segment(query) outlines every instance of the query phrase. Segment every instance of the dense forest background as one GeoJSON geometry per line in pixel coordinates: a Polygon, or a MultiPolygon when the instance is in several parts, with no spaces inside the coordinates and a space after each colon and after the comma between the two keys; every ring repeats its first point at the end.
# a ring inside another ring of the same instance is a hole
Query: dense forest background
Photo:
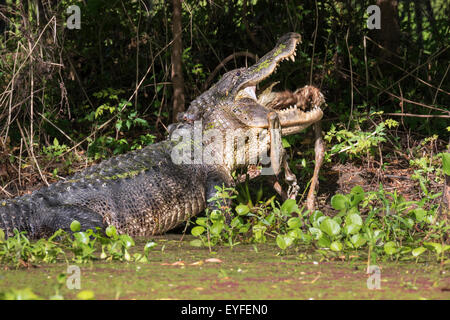
{"type": "MultiPolygon", "coordinates": [[[[50,183],[98,160],[162,140],[176,115],[226,71],[251,64],[274,46],[279,36],[292,31],[300,33],[303,37],[295,63],[285,63],[269,81],[279,81],[277,89],[295,89],[310,83],[320,88],[328,101],[322,126],[328,146],[327,161],[337,163],[349,160],[379,168],[397,161],[427,174],[432,174],[433,156],[446,148],[449,135],[450,69],[449,30],[450,3],[444,0],[296,1],[239,0],[235,1],[178,1],[34,0],[0,0],[0,198],[11,197],[43,184],[50,183]],[[367,8],[376,3],[381,9],[381,30],[369,30],[367,8]],[[67,29],[68,7],[75,4],[81,8],[81,29],[67,29]],[[181,37],[174,36],[181,31],[181,37]]],[[[305,176],[311,172],[313,157],[306,133],[287,139],[296,172],[305,176]]]]}

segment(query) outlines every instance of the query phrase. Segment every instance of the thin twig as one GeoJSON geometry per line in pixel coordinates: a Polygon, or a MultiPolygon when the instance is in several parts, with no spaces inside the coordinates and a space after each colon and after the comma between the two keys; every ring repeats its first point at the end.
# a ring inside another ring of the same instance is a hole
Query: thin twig
{"type": "Polygon", "coordinates": [[[347,129],[349,129],[352,118],[353,109],[354,101],[354,94],[353,77],[352,64],[350,50],[348,44],[349,29],[347,29],[347,33],[345,38],[349,61],[350,71],[351,89],[351,107],[349,121],[347,127],[347,129]]]}
{"type": "Polygon", "coordinates": [[[424,115],[420,114],[402,113],[383,113],[384,115],[395,116],[415,117],[424,118],[445,118],[450,119],[450,115],[424,115]]]}
{"type": "Polygon", "coordinates": [[[315,51],[316,40],[317,36],[318,28],[318,9],[317,0],[315,2],[316,15],[315,20],[315,28],[313,42],[313,48],[311,60],[310,73],[310,85],[312,85],[313,72],[313,68],[315,51]]]}

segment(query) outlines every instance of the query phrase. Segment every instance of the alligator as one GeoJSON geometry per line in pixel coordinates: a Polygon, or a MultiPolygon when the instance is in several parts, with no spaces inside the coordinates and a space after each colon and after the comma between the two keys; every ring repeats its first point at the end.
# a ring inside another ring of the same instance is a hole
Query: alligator
{"type": "MultiPolygon", "coordinates": [[[[279,93],[266,90],[257,98],[255,90],[256,85],[274,73],[279,63],[287,59],[293,59],[301,35],[290,33],[280,38],[274,49],[265,55],[253,66],[234,70],[227,73],[212,87],[192,102],[186,112],[179,114],[180,122],[170,126],[168,139],[128,153],[114,157],[87,168],[66,179],[37,190],[30,194],[10,199],[0,200],[0,227],[8,237],[14,235],[14,230],[26,231],[29,238],[37,238],[49,236],[59,229],[70,231],[70,225],[75,220],[79,221],[83,230],[99,228],[103,230],[113,224],[119,233],[143,237],[165,233],[208,208],[214,209],[217,205],[206,201],[217,194],[217,186],[234,186],[232,174],[237,168],[248,166],[257,155],[270,153],[268,166],[278,178],[282,166],[285,170],[285,179],[291,186],[291,196],[296,194],[296,178],[288,168],[286,154],[281,143],[281,136],[296,133],[313,124],[318,137],[320,132],[319,120],[324,116],[321,107],[325,100],[318,89],[308,86],[292,93],[287,91],[279,93]],[[258,137],[257,143],[249,138],[228,149],[218,142],[221,138],[204,139],[211,132],[221,133],[240,132],[249,132],[258,137]],[[199,161],[191,154],[184,158],[176,156],[182,151],[195,151],[198,146],[216,155],[213,161],[202,161],[206,159],[203,155],[199,161]],[[203,140],[185,143],[185,137],[199,131],[203,140]],[[298,106],[286,107],[287,101],[298,102],[298,106]]],[[[316,168],[318,172],[323,154],[321,139],[317,138],[316,145],[316,168]]],[[[316,175],[312,181],[308,200],[313,199],[317,179],[316,175]]],[[[314,202],[307,204],[311,210],[314,202]]]]}

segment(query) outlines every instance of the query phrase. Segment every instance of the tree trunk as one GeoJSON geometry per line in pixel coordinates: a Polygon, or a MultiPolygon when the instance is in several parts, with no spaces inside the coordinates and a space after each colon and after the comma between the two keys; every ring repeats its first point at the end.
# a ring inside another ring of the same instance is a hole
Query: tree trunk
{"type": "Polygon", "coordinates": [[[380,8],[381,14],[381,29],[376,31],[378,42],[379,40],[380,44],[390,51],[396,53],[400,42],[400,32],[398,12],[398,0],[377,0],[377,4],[380,8]]]}
{"type": "MultiPolygon", "coordinates": [[[[450,175],[447,175],[443,174],[445,175],[445,179],[443,191],[443,198],[444,212],[447,212],[445,213],[450,219],[450,175]]],[[[447,152],[449,152],[450,154],[450,138],[449,140],[449,144],[447,152]]]]}
{"type": "Polygon", "coordinates": [[[185,109],[184,82],[182,68],[182,13],[181,0],[172,0],[173,5],[172,28],[173,40],[171,56],[172,69],[171,76],[173,88],[173,108],[172,121],[176,122],[178,112],[183,112],[185,109]]]}
{"type": "MultiPolygon", "coordinates": [[[[3,34],[6,29],[6,21],[4,20],[0,17],[0,36],[3,35],[3,34]]],[[[5,9],[6,7],[6,0],[0,0],[0,9],[5,9]]],[[[5,34],[4,36],[6,36],[5,34]]]]}

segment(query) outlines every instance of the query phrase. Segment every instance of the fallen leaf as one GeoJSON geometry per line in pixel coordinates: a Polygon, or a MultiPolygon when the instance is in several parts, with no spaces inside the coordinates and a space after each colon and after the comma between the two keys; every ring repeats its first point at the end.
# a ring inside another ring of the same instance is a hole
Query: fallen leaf
{"type": "Polygon", "coordinates": [[[219,259],[215,258],[208,258],[210,259],[206,259],[205,262],[214,263],[222,263],[223,261],[219,259]]]}

